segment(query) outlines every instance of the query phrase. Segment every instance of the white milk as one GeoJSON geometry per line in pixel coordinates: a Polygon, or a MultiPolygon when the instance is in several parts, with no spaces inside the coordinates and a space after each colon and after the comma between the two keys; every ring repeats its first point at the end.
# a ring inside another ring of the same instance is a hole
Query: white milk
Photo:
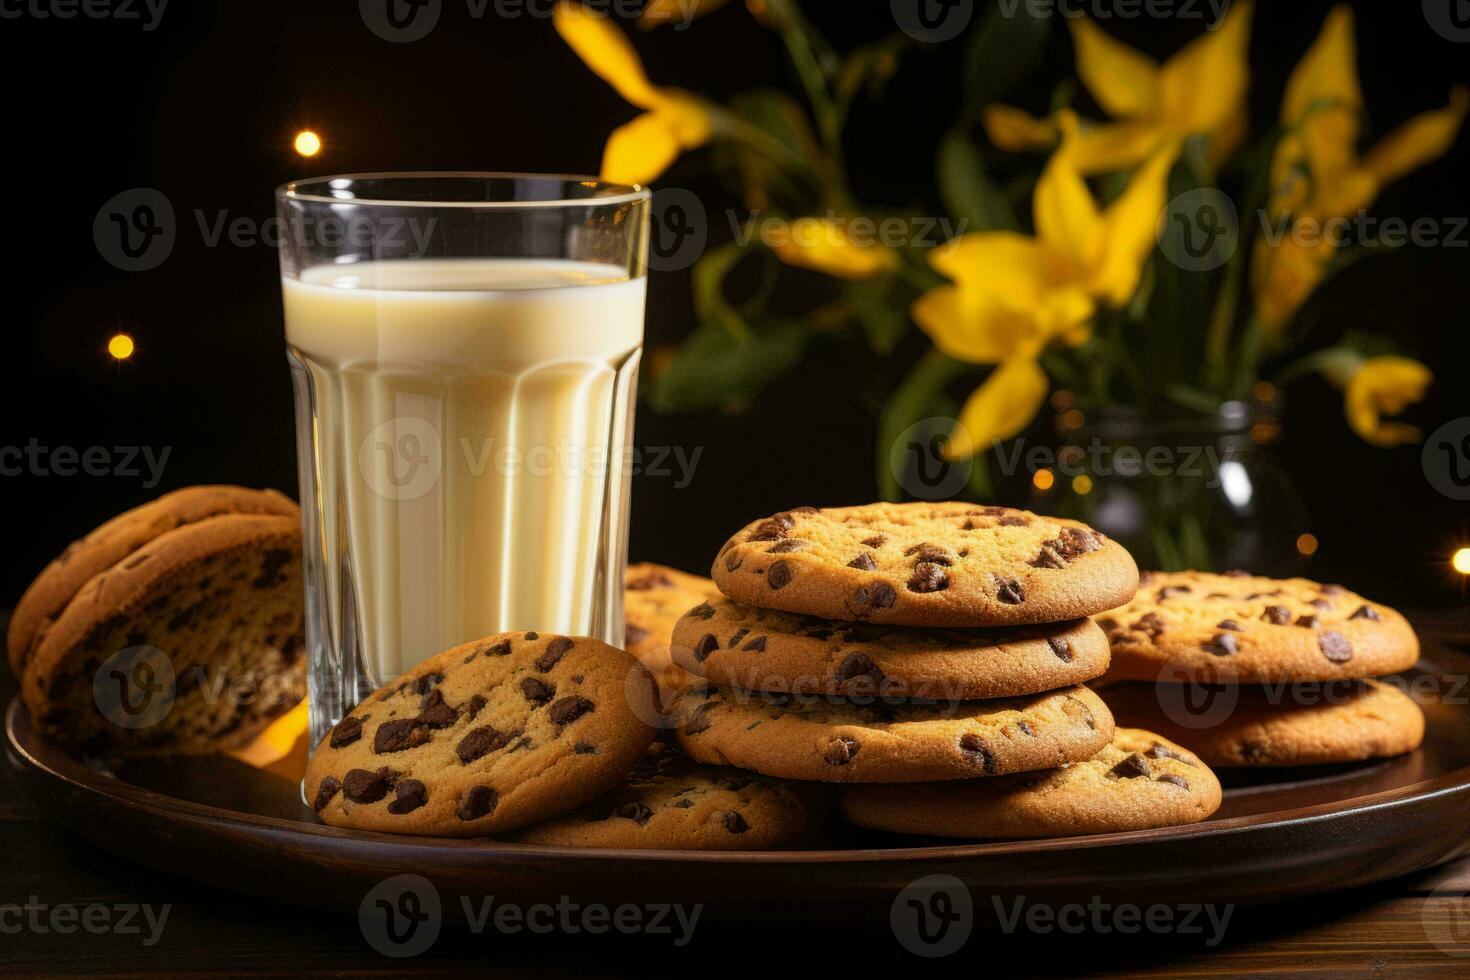
{"type": "Polygon", "coordinates": [[[622,625],[621,584],[598,581],[598,570],[616,575],[625,560],[616,528],[626,520],[628,471],[623,456],[631,436],[633,398],[642,339],[646,279],[630,279],[618,268],[555,259],[377,261],[309,269],[301,281],[283,280],[287,345],[310,377],[314,403],[313,459],[324,519],[319,530],[328,586],[325,612],[335,649],[351,649],[350,631],[358,629],[363,662],[378,685],[450,646],[506,629],[531,629],[617,640],[622,625]]]}

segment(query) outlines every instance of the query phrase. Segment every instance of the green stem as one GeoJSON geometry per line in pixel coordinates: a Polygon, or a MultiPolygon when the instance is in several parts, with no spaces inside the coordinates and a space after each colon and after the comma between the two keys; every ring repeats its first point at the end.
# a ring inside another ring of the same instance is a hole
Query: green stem
{"type": "Polygon", "coordinates": [[[826,43],[809,23],[795,0],[767,0],[780,26],[779,33],[805,92],[816,122],[819,138],[829,162],[828,176],[832,183],[827,189],[839,206],[845,206],[851,198],[846,186],[842,134],[844,111],[834,99],[818,48],[827,49],[826,43]]]}
{"type": "Polygon", "coordinates": [[[875,456],[876,473],[881,499],[899,500],[901,489],[891,463],[891,452],[899,437],[911,425],[927,415],[938,392],[953,379],[968,369],[968,365],[947,356],[935,348],[930,348],[919,360],[891,395],[881,414],[875,456]]]}
{"type": "Polygon", "coordinates": [[[1247,247],[1238,237],[1235,253],[1231,257],[1223,278],[1217,300],[1212,311],[1206,338],[1206,372],[1205,386],[1207,390],[1218,391],[1224,378],[1230,336],[1238,318],[1246,261],[1247,247]]]}
{"type": "Polygon", "coordinates": [[[1227,398],[1244,398],[1248,393],[1259,370],[1259,364],[1264,336],[1264,330],[1259,317],[1253,314],[1247,323],[1244,333],[1238,346],[1238,355],[1230,384],[1225,394],[1227,398]]]}
{"type": "Polygon", "coordinates": [[[727,138],[741,143],[766,156],[787,171],[801,175],[814,187],[820,187],[821,179],[809,160],[797,153],[770,133],[732,114],[722,112],[718,114],[718,131],[727,138]]]}

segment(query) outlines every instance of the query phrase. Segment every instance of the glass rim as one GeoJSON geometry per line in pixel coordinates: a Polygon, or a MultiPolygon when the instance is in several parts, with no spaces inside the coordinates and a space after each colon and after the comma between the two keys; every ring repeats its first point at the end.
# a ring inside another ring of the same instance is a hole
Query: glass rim
{"type": "Polygon", "coordinates": [[[644,185],[609,182],[589,175],[550,173],[477,171],[399,171],[332,174],[289,181],[275,188],[275,199],[343,206],[358,205],[409,208],[453,208],[514,210],[618,205],[651,199],[652,190],[644,185]],[[502,180],[541,180],[589,186],[610,192],[602,196],[549,198],[544,200],[411,200],[383,197],[360,197],[344,198],[325,193],[302,193],[300,187],[320,185],[324,189],[333,181],[465,179],[502,180]]]}

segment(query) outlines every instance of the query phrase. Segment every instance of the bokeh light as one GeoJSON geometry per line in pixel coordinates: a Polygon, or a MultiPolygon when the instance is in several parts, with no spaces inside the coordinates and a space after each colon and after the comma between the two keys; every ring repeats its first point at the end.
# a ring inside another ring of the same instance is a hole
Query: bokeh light
{"type": "Polygon", "coordinates": [[[322,148],[322,141],[319,135],[311,130],[303,130],[296,135],[293,146],[296,152],[303,157],[312,157],[318,154],[322,148]]]}
{"type": "Polygon", "coordinates": [[[132,337],[125,333],[118,333],[108,340],[107,351],[115,360],[122,361],[131,357],[135,350],[135,343],[132,337]]]}

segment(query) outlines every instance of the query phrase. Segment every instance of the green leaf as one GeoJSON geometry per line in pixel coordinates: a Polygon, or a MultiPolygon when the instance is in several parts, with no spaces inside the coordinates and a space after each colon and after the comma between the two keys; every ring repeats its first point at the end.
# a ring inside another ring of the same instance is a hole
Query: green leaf
{"type": "Polygon", "coordinates": [[[752,138],[735,142],[734,151],[745,188],[761,188],[771,196],[795,198],[809,193],[821,179],[815,175],[828,169],[826,158],[805,109],[798,101],[786,92],[772,88],[760,88],[740,93],[730,100],[729,109],[746,127],[752,138]],[[794,187],[791,178],[793,170],[803,168],[805,178],[794,187]]]}
{"type": "Polygon", "coordinates": [[[1217,396],[1189,385],[1180,383],[1173,383],[1165,386],[1164,395],[1175,404],[1193,411],[1209,414],[1213,414],[1219,411],[1222,400],[1217,396]]]}
{"type": "Polygon", "coordinates": [[[759,88],[740,93],[730,99],[729,106],[736,115],[772,136],[789,150],[807,160],[815,159],[821,152],[807,115],[800,103],[788,93],[774,88],[759,88]]]}
{"type": "Polygon", "coordinates": [[[794,368],[802,357],[811,334],[799,319],[782,318],[749,324],[745,337],[736,336],[719,323],[701,323],[682,343],[667,371],[647,385],[647,400],[653,409],[664,414],[737,411],[755,399],[761,391],[794,368]]]}
{"type": "Polygon", "coordinates": [[[700,321],[719,325],[736,337],[746,337],[750,330],[742,317],[728,302],[724,293],[724,279],[745,255],[745,250],[735,244],[728,244],[711,250],[699,259],[692,271],[692,297],[696,318],[700,321]]]}
{"type": "Polygon", "coordinates": [[[971,34],[965,55],[963,73],[967,108],[974,112],[1006,95],[1040,64],[1050,33],[1052,21],[1058,18],[1032,16],[1023,0],[1013,4],[1001,3],[994,6],[971,34]]]}
{"type": "Polygon", "coordinates": [[[1004,192],[990,179],[982,154],[963,132],[954,131],[943,138],[938,149],[937,164],[939,192],[949,214],[959,222],[963,222],[963,232],[1018,229],[1019,225],[1004,192]]]}

